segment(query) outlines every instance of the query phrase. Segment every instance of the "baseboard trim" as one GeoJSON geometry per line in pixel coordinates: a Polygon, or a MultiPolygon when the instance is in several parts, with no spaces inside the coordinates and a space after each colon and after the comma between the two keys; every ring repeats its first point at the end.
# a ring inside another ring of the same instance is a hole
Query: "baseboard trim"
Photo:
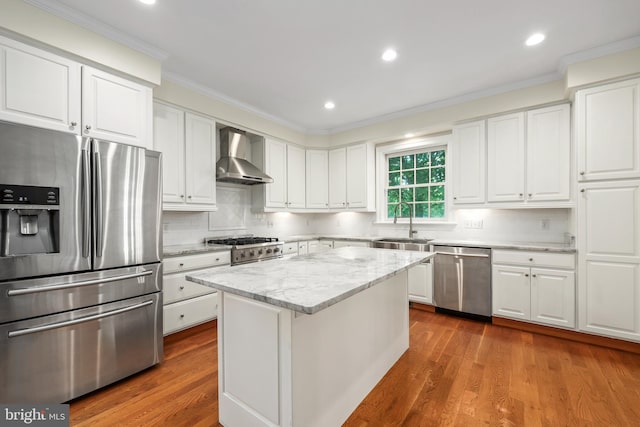
{"type": "Polygon", "coordinates": [[[435,306],[421,303],[413,302],[409,302],[409,307],[415,309],[423,311],[431,312],[435,313],[435,306]]]}
{"type": "Polygon", "coordinates": [[[502,326],[529,332],[541,334],[598,346],[640,354],[640,343],[636,343],[613,338],[594,335],[576,331],[572,331],[514,320],[497,317],[492,317],[492,325],[502,326]]]}

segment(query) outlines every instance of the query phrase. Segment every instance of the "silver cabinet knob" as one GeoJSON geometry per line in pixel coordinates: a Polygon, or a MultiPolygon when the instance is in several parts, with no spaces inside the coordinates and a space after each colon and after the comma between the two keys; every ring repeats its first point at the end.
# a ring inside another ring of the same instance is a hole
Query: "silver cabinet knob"
{"type": "Polygon", "coordinates": [[[531,198],[532,197],[532,193],[528,193],[528,197],[531,198]]]}
{"type": "Polygon", "coordinates": [[[525,277],[529,277],[529,274],[525,274],[525,277]]]}
{"type": "Polygon", "coordinates": [[[186,316],[184,314],[180,314],[179,318],[180,316],[180,319],[182,319],[186,316]]]}
{"type": "Polygon", "coordinates": [[[581,176],[584,176],[585,174],[584,170],[583,172],[582,170],[580,173],[581,176]]]}
{"type": "Polygon", "coordinates": [[[192,199],[192,195],[191,197],[189,194],[188,199],[192,199]]]}
{"type": "Polygon", "coordinates": [[[581,193],[585,193],[585,189],[581,189],[580,191],[581,193]]]}
{"type": "Polygon", "coordinates": [[[71,123],[70,121],[70,126],[73,127],[77,126],[77,122],[73,121],[71,123]]]}
{"type": "Polygon", "coordinates": [[[181,193],[180,198],[184,198],[184,194],[183,196],[181,193]]]}
{"type": "Polygon", "coordinates": [[[184,286],[180,286],[179,288],[180,290],[184,290],[184,286]]]}
{"type": "Polygon", "coordinates": [[[529,258],[529,261],[532,262],[535,260],[533,258],[529,258]]]}
{"type": "Polygon", "coordinates": [[[523,193],[519,193],[519,196],[522,197],[523,197],[523,193]]]}
{"type": "Polygon", "coordinates": [[[453,200],[457,200],[457,197],[455,196],[454,195],[453,200]]]}
{"type": "Polygon", "coordinates": [[[533,278],[537,277],[536,274],[532,274],[532,277],[535,277],[533,278]]]}
{"type": "Polygon", "coordinates": [[[184,265],[184,263],[179,263],[179,267],[183,267],[184,265]]]}

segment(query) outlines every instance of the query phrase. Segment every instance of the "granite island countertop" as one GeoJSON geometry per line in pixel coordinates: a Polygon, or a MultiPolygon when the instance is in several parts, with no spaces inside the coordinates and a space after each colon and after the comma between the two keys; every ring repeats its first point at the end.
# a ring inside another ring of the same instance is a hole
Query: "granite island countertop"
{"type": "Polygon", "coordinates": [[[218,268],[186,275],[188,280],[216,289],[306,314],[313,314],[377,284],[434,256],[431,252],[416,252],[356,247],[347,247],[329,251],[294,257],[286,260],[274,260],[231,267],[218,268]]]}

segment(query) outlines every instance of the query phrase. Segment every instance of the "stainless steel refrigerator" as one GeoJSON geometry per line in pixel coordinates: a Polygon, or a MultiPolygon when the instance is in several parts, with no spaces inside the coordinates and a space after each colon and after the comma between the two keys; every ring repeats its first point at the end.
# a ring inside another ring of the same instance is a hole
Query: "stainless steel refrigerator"
{"type": "Polygon", "coordinates": [[[0,122],[0,403],[62,403],[161,362],[163,354],[162,334],[161,201],[161,154],[137,147],[85,138],[72,134],[0,122]]]}

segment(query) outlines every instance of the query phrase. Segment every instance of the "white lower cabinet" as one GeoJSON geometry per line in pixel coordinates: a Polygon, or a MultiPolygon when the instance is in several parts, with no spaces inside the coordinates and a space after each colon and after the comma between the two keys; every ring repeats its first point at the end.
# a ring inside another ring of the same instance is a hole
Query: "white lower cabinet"
{"type": "Polygon", "coordinates": [[[298,246],[298,254],[301,255],[305,255],[309,253],[309,246],[307,241],[297,242],[298,246]]]}
{"type": "Polygon", "coordinates": [[[333,241],[331,240],[314,240],[307,242],[308,244],[308,253],[324,252],[333,248],[333,241]]]}
{"type": "Polygon", "coordinates": [[[573,329],[575,325],[575,263],[575,256],[571,254],[557,254],[538,252],[494,250],[493,255],[492,278],[492,299],[493,315],[508,318],[573,329]]]}
{"type": "Polygon", "coordinates": [[[344,240],[333,240],[333,247],[334,249],[344,247],[370,247],[370,243],[366,241],[344,240]]]}
{"type": "Polygon", "coordinates": [[[431,260],[420,264],[408,270],[408,287],[409,301],[427,304],[433,304],[433,273],[431,260]]]}
{"type": "Polygon", "coordinates": [[[217,293],[214,289],[186,280],[185,276],[196,272],[202,269],[207,269],[213,267],[230,265],[230,252],[215,252],[208,253],[166,258],[163,262],[164,267],[163,284],[163,311],[164,321],[163,334],[167,335],[216,318],[217,314],[217,293]]]}

